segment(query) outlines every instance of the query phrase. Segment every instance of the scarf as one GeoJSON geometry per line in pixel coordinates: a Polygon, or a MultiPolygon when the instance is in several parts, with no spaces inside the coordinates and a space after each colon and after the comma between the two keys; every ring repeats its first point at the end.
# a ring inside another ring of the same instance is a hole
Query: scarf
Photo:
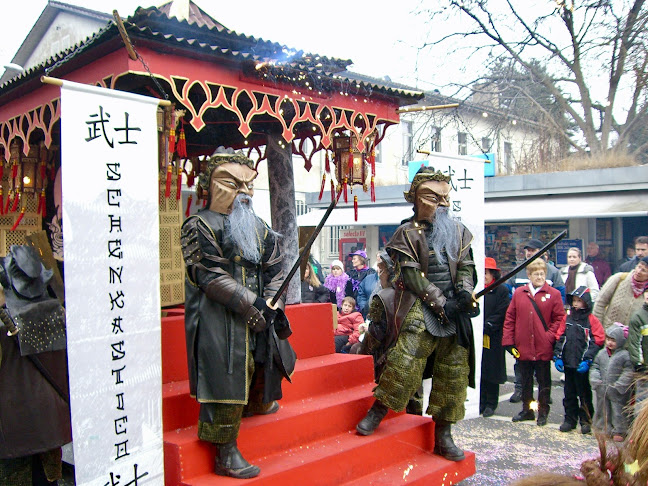
{"type": "Polygon", "coordinates": [[[578,264],[574,266],[569,266],[568,272],[568,276],[565,282],[565,291],[568,296],[575,288],[575,283],[577,271],[580,265],[578,264]]]}
{"type": "Polygon", "coordinates": [[[346,283],[350,278],[348,274],[344,273],[337,277],[332,274],[328,275],[325,280],[324,286],[336,295],[337,306],[341,309],[342,302],[346,295],[345,296],[346,283]]]}
{"type": "Polygon", "coordinates": [[[631,280],[631,286],[633,293],[634,297],[636,298],[643,294],[645,286],[646,286],[647,282],[640,282],[636,281],[635,277],[635,273],[633,272],[631,280]]]}

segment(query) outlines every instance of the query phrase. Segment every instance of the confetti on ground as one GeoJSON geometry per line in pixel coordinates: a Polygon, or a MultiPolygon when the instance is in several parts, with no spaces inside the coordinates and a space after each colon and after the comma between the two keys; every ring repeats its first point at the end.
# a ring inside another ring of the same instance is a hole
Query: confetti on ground
{"type": "Polygon", "coordinates": [[[554,427],[539,427],[534,422],[514,423],[508,418],[504,420],[477,418],[462,421],[453,426],[453,437],[459,446],[476,454],[476,475],[461,482],[458,486],[496,486],[507,485],[520,478],[539,472],[549,472],[564,473],[572,475],[580,472],[581,462],[598,456],[598,445],[593,435],[583,435],[575,431],[563,434],[554,427]]]}

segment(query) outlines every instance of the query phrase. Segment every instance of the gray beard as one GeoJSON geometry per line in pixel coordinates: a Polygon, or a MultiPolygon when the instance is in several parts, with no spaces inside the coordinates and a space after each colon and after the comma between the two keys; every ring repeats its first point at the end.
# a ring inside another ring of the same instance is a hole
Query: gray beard
{"type": "Polygon", "coordinates": [[[257,218],[252,207],[252,199],[248,196],[244,194],[238,194],[234,200],[231,214],[226,218],[225,227],[225,236],[230,238],[239,250],[242,257],[246,260],[256,264],[260,264],[261,258],[259,236],[257,232],[257,218]],[[247,205],[241,202],[246,200],[249,201],[247,205]]]}
{"type": "Polygon", "coordinates": [[[457,261],[459,254],[459,236],[457,224],[455,220],[449,213],[448,208],[444,207],[438,207],[432,225],[432,230],[428,236],[428,243],[433,249],[439,263],[447,263],[446,254],[453,261],[457,261]]]}

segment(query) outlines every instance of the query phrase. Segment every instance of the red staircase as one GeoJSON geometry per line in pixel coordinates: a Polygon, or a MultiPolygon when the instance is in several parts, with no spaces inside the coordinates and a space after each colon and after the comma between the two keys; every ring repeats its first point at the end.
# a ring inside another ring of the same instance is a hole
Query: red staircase
{"type": "Polygon", "coordinates": [[[356,435],[355,426],[364,416],[373,401],[373,362],[369,356],[335,354],[332,333],[332,306],[328,304],[303,304],[288,306],[286,312],[294,329],[290,341],[299,356],[291,384],[284,381],[281,408],[276,414],[243,419],[238,442],[239,448],[246,459],[261,468],[261,474],[255,478],[242,481],[213,474],[215,447],[197,439],[198,404],[189,396],[183,316],[181,312],[170,312],[162,321],[164,454],[165,458],[165,485],[172,486],[238,485],[252,483],[266,485],[304,484],[311,485],[390,485],[399,484],[452,485],[475,473],[474,453],[466,452],[467,459],[456,464],[433,454],[433,424],[431,419],[412,415],[390,413],[373,435],[366,437],[356,435]]]}

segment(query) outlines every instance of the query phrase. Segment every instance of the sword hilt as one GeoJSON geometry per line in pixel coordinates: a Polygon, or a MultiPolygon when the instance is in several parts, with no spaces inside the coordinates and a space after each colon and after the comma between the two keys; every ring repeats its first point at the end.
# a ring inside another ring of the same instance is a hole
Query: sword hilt
{"type": "Polygon", "coordinates": [[[0,319],[7,329],[7,335],[11,337],[15,335],[21,330],[17,327],[8,313],[6,307],[0,308],[0,319]]]}

